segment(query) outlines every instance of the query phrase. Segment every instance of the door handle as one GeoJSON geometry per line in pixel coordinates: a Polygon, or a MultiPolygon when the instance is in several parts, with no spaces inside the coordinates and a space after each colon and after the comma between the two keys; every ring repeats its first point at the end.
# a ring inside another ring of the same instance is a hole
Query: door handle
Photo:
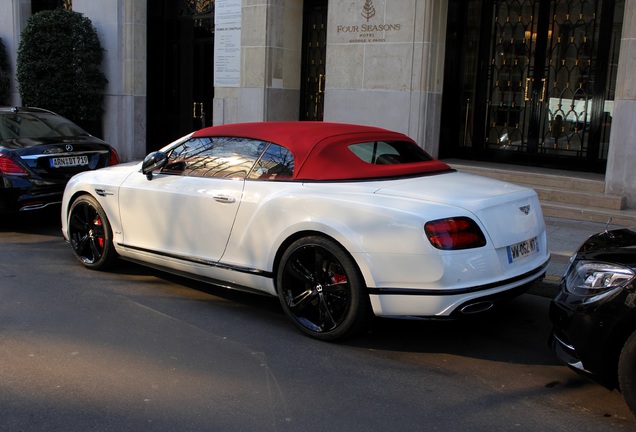
{"type": "Polygon", "coordinates": [[[194,102],[193,105],[193,118],[198,119],[202,119],[204,114],[203,111],[203,102],[194,102]]]}
{"type": "MultiPolygon", "coordinates": [[[[531,87],[534,82],[534,78],[526,78],[525,91],[525,101],[529,101],[532,100],[531,93],[532,90],[531,87]]],[[[541,91],[540,100],[541,102],[545,102],[546,90],[546,79],[542,77],[541,82],[541,91]]]]}
{"type": "Polygon", "coordinates": [[[212,198],[218,202],[228,204],[237,202],[235,201],[237,200],[233,197],[228,196],[224,195],[217,195],[212,198]]]}

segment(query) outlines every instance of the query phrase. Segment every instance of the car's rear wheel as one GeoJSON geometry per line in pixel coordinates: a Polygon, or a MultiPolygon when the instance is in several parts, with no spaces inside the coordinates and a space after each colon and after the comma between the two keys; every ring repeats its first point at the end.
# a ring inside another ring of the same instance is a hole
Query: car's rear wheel
{"type": "Polygon", "coordinates": [[[277,276],[277,286],[280,301],[285,312],[302,332],[317,339],[324,340],[335,340],[354,335],[364,329],[371,315],[371,307],[362,276],[355,262],[341,246],[332,240],[318,236],[309,236],[296,241],[287,248],[282,257],[277,276]]]}
{"type": "Polygon", "coordinates": [[[631,411],[636,415],[636,332],[635,330],[627,340],[621,351],[619,359],[618,370],[619,386],[625,400],[631,411]]]}
{"type": "Polygon", "coordinates": [[[96,270],[104,269],[111,265],[116,257],[112,239],[112,230],[104,210],[94,198],[88,195],[82,195],[75,199],[69,211],[68,229],[70,244],[75,255],[85,267],[96,270]]]}

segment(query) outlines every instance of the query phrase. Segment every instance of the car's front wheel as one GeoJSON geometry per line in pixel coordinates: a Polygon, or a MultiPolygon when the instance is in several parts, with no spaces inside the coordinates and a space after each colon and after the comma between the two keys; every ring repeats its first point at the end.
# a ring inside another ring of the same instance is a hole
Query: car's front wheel
{"type": "Polygon", "coordinates": [[[280,301],[285,312],[302,332],[317,339],[324,340],[335,340],[354,335],[364,329],[371,316],[371,307],[362,276],[355,262],[345,250],[333,240],[318,236],[309,236],[296,241],[287,248],[282,257],[277,276],[277,286],[280,301]]]}
{"type": "Polygon", "coordinates": [[[82,195],[75,199],[69,211],[68,228],[69,239],[73,252],[80,262],[88,268],[96,270],[105,269],[115,260],[116,256],[112,240],[112,231],[107,217],[101,205],[92,197],[88,195],[82,195]]]}
{"type": "Polygon", "coordinates": [[[636,415],[636,331],[634,331],[623,346],[619,359],[618,370],[619,386],[625,400],[631,411],[636,415]]]}

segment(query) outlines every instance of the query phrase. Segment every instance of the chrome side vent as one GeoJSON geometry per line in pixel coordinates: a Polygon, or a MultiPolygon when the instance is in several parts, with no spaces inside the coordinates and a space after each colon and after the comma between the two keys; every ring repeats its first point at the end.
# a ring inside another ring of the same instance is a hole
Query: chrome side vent
{"type": "Polygon", "coordinates": [[[108,191],[104,189],[95,189],[95,193],[100,196],[105,197],[105,196],[114,195],[113,193],[108,191]]]}

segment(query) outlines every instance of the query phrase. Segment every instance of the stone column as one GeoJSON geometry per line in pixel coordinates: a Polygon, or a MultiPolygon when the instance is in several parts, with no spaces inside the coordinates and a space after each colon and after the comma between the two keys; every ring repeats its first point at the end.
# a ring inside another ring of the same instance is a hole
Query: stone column
{"type": "Polygon", "coordinates": [[[298,120],[299,105],[300,71],[302,44],[302,18],[303,0],[244,0],[242,4],[241,21],[241,53],[240,88],[215,87],[214,124],[253,121],[298,120]]]}
{"type": "Polygon", "coordinates": [[[329,3],[325,106],[325,120],[375,125],[403,132],[415,140],[430,153],[436,156],[438,152],[443,82],[444,52],[447,6],[447,0],[355,0],[329,3]]]}
{"type": "Polygon", "coordinates": [[[0,10],[3,11],[0,15],[0,37],[6,49],[12,79],[10,92],[12,94],[8,104],[20,106],[21,102],[18,90],[18,85],[15,79],[17,71],[17,52],[19,47],[20,35],[28,19],[31,15],[31,0],[0,0],[0,10]]]}
{"type": "Polygon", "coordinates": [[[619,60],[616,90],[606,175],[606,193],[626,196],[627,207],[636,209],[636,171],[634,167],[636,160],[636,83],[632,72],[636,69],[636,0],[626,0],[619,60]]]}
{"type": "Polygon", "coordinates": [[[142,159],[146,152],[146,30],[147,0],[119,0],[104,2],[96,2],[92,0],[73,0],[73,10],[82,13],[91,20],[97,31],[103,48],[105,49],[102,67],[109,82],[105,91],[103,126],[104,140],[115,147],[123,161],[142,159]]]}

